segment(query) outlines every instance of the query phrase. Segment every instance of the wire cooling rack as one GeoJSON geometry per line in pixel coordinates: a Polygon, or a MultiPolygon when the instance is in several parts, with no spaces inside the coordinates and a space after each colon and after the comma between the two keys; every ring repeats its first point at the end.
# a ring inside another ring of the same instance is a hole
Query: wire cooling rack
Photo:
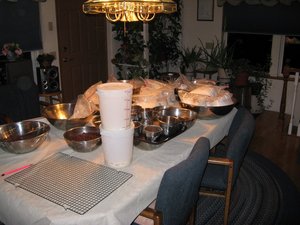
{"type": "Polygon", "coordinates": [[[59,205],[67,209],[82,215],[99,203],[132,177],[132,174],[127,173],[120,171],[84,160],[62,153],[57,153],[52,156],[28,168],[6,178],[5,181],[35,194],[59,205]]]}

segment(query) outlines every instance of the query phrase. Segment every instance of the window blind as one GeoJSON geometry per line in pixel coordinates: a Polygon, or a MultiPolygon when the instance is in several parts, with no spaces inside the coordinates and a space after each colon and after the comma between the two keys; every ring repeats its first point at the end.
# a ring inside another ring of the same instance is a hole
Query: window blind
{"type": "Polygon", "coordinates": [[[4,43],[9,43],[14,42],[19,43],[22,50],[27,51],[42,49],[41,33],[40,28],[39,3],[31,0],[21,0],[16,2],[0,1],[0,45],[1,49],[4,43]]]}
{"type": "Polygon", "coordinates": [[[223,25],[223,29],[228,32],[245,33],[269,34],[290,35],[300,35],[300,28],[299,24],[300,18],[300,2],[294,2],[289,6],[281,4],[277,4],[271,7],[267,6],[259,5],[249,5],[245,3],[235,6],[228,4],[229,3],[224,4],[223,25]]]}

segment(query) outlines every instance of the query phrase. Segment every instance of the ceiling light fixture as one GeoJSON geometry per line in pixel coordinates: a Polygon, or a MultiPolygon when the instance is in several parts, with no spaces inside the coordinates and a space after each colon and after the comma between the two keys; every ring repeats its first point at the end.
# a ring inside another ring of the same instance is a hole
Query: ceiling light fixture
{"type": "Polygon", "coordinates": [[[172,0],[111,0],[87,0],[83,5],[83,12],[87,14],[95,14],[104,13],[109,21],[114,22],[119,21],[124,22],[128,22],[141,21],[146,22],[150,21],[154,18],[156,14],[161,13],[169,14],[177,11],[177,4],[172,0]]]}

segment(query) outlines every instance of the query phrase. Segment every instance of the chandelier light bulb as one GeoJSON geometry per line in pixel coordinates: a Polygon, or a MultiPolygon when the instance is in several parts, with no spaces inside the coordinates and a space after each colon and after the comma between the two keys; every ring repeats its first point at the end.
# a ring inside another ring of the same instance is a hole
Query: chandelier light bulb
{"type": "Polygon", "coordinates": [[[87,14],[95,14],[104,13],[109,21],[114,22],[118,21],[127,22],[141,21],[146,22],[150,21],[154,18],[156,14],[161,13],[166,13],[164,14],[172,13],[177,11],[177,7],[176,3],[172,0],[136,0],[132,1],[128,0],[87,0],[83,5],[83,12],[87,14]]]}

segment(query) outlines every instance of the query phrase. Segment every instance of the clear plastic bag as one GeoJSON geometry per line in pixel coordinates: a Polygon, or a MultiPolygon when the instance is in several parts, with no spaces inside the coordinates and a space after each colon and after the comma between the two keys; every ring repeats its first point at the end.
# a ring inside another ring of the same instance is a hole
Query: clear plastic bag
{"type": "Polygon", "coordinates": [[[91,86],[85,91],[84,96],[90,103],[91,105],[94,109],[95,110],[99,109],[99,99],[98,95],[96,91],[97,91],[97,86],[100,84],[102,84],[102,81],[100,81],[96,83],[91,86]]]}
{"type": "Polygon", "coordinates": [[[85,96],[86,95],[78,95],[76,104],[74,110],[73,114],[70,118],[70,119],[85,118],[92,114],[95,110],[92,102],[89,101],[85,96]]]}

